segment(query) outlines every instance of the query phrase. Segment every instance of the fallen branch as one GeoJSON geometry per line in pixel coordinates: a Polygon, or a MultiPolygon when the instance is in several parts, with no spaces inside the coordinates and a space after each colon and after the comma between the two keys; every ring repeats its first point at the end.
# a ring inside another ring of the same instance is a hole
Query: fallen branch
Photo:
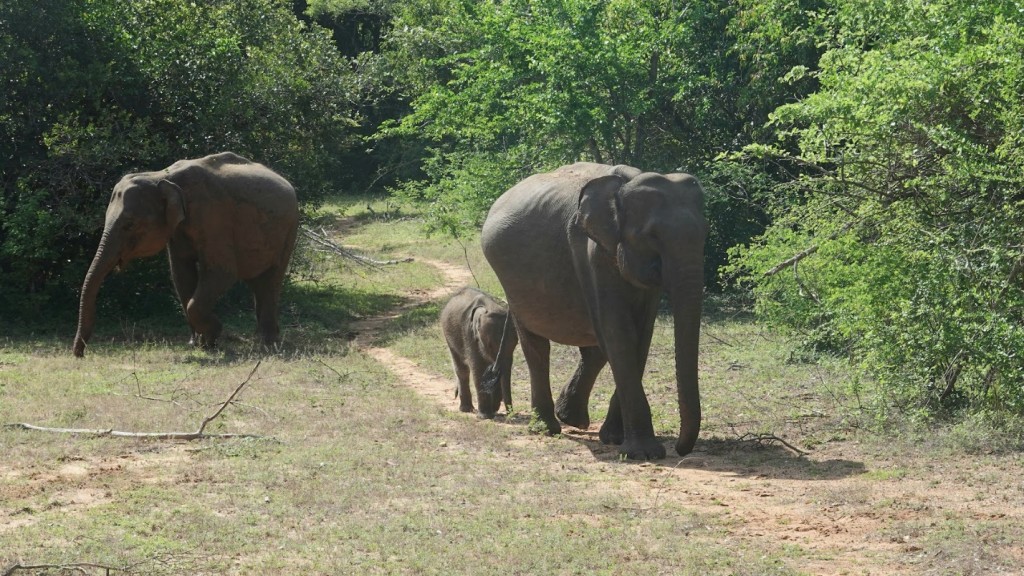
{"type": "Polygon", "coordinates": [[[375,267],[410,262],[414,260],[411,257],[402,259],[381,261],[357,254],[342,247],[329,239],[327,233],[323,230],[319,233],[306,227],[301,227],[302,235],[318,246],[320,251],[332,253],[343,257],[364,265],[375,267]]]}
{"type": "Polygon", "coordinates": [[[783,439],[778,437],[773,434],[761,433],[745,433],[736,440],[739,442],[755,442],[760,444],[777,442],[801,456],[809,454],[809,452],[803,451],[789,443],[783,439]]]}
{"type": "Polygon", "coordinates": [[[44,564],[28,565],[16,564],[9,567],[2,573],[2,576],[11,576],[20,571],[57,570],[64,572],[73,571],[83,574],[87,574],[86,569],[104,570],[104,574],[109,575],[113,571],[124,571],[124,569],[105,565],[90,563],[72,563],[70,564],[44,564]]]}
{"type": "Polygon", "coordinates": [[[258,361],[244,381],[238,385],[230,395],[213,414],[204,419],[197,430],[193,432],[131,432],[109,429],[60,428],[44,427],[26,423],[15,423],[4,425],[8,428],[45,432],[83,435],[137,438],[156,440],[184,440],[188,441],[215,438],[221,439],[230,438],[250,438],[265,439],[265,436],[249,434],[237,434],[229,433],[219,434],[205,433],[206,426],[220,415],[242,389],[251,379],[262,362],[258,361]]]}

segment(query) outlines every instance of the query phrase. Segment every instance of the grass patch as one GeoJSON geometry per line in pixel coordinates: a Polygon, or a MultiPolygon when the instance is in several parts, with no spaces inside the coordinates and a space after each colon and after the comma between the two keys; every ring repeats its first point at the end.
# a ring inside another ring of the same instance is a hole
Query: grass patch
{"type": "MultiPolygon", "coordinates": [[[[529,434],[529,379],[518,351],[513,375],[516,410],[509,425],[455,413],[405,387],[390,370],[354,349],[349,338],[352,322],[402,307],[379,341],[439,378],[454,379],[436,320],[443,300],[408,308],[410,293],[435,288],[443,279],[427,259],[469,265],[483,290],[502,296],[475,239],[424,238],[413,213],[363,201],[326,205],[321,220],[325,228],[343,227],[339,242],[380,259],[414,256],[415,261],[376,269],[310,255],[313,266],[286,286],[282,316],[285,344],[272,355],[257,350],[252,340],[254,322],[246,291],[233,292],[223,303],[226,337],[220,349],[209,353],[187,347],[184,321],[177,312],[141,318],[106,312],[84,359],[74,359],[68,350],[75,327],[21,327],[0,340],[0,421],[137,431],[194,430],[261,361],[253,380],[207,431],[259,434],[270,440],[221,440],[188,443],[50,435],[0,427],[0,569],[13,564],[94,562],[141,574],[221,573],[398,574],[795,574],[816,572],[814,561],[835,557],[837,551],[755,534],[739,495],[789,510],[813,503],[825,510],[879,513],[877,490],[923,477],[921,458],[899,464],[904,477],[889,476],[871,450],[896,449],[861,433],[838,362],[786,362],[786,343],[723,304],[705,323],[701,352],[704,429],[695,457],[650,464],[619,462],[612,450],[584,436],[549,438],[529,434]],[[818,459],[800,458],[780,446],[739,440],[747,432],[776,434],[801,447],[838,451],[818,459]],[[781,498],[764,478],[802,485],[806,492],[781,498]],[[856,487],[830,485],[839,480],[857,481],[856,487]]],[[[678,431],[670,318],[661,318],[657,327],[645,381],[658,433],[669,443],[678,431]]],[[[1007,549],[984,538],[1018,541],[1024,531],[1015,518],[973,536],[959,511],[931,531],[926,523],[912,525],[931,552],[943,537],[964,534],[985,545],[987,557],[1003,563],[1007,549]]],[[[996,472],[1008,463],[994,456],[953,478],[981,493],[1004,478],[996,472]]],[[[553,346],[552,377],[557,386],[568,380],[579,358],[576,349],[553,346]]],[[[590,405],[593,419],[603,419],[613,384],[607,369],[598,380],[590,405]]],[[[786,514],[760,521],[771,527],[797,526],[802,519],[786,514]]],[[[966,567],[967,547],[944,559],[966,567]]]]}

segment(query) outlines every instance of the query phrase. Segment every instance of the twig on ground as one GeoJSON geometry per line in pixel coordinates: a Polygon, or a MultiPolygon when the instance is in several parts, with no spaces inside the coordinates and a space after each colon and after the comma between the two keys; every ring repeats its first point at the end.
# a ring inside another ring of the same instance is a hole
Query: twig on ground
{"type": "Polygon", "coordinates": [[[124,568],[110,566],[92,563],[49,564],[39,564],[27,565],[18,563],[8,567],[2,574],[2,576],[12,576],[18,572],[23,571],[54,570],[78,572],[82,574],[88,574],[87,569],[103,570],[105,575],[109,576],[112,571],[124,571],[124,568]]]}
{"type": "Polygon", "coordinates": [[[765,433],[745,433],[736,440],[739,442],[755,442],[759,444],[769,444],[773,442],[777,442],[801,456],[809,454],[809,452],[804,451],[794,446],[783,439],[778,437],[773,434],[765,433]]]}
{"type": "Polygon", "coordinates": [[[220,406],[217,411],[203,420],[196,432],[130,432],[111,429],[85,429],[44,427],[26,423],[15,423],[4,425],[8,428],[57,433],[151,439],[156,440],[194,440],[212,438],[250,438],[263,439],[268,438],[260,435],[227,433],[221,434],[205,433],[206,426],[220,415],[227,406],[251,379],[261,364],[259,360],[244,381],[238,385],[228,398],[220,406]]]}
{"type": "Polygon", "coordinates": [[[349,377],[350,373],[342,373],[319,358],[316,358],[316,361],[327,368],[331,371],[335,373],[338,377],[344,380],[349,377]]]}
{"type": "Polygon", "coordinates": [[[346,249],[329,239],[328,234],[323,229],[319,233],[306,227],[301,227],[301,231],[303,235],[317,246],[320,251],[328,252],[367,266],[376,267],[414,261],[412,257],[401,259],[380,261],[364,256],[355,253],[346,249]]]}

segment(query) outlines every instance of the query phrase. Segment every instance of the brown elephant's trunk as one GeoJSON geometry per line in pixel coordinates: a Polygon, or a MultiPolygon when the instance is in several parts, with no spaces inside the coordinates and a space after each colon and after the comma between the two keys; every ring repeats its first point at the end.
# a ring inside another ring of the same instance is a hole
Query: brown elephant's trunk
{"type": "Polygon", "coordinates": [[[703,261],[684,266],[670,288],[670,296],[674,321],[674,328],[676,363],[676,375],[680,420],[680,431],[676,446],[677,453],[682,456],[692,451],[699,433],[701,421],[701,410],[698,380],[698,363],[699,339],[703,293],[703,261]]]}
{"type": "Polygon", "coordinates": [[[99,289],[106,277],[118,262],[119,250],[117,243],[111,240],[110,227],[106,227],[92,262],[84,280],[81,292],[80,307],[78,328],[73,347],[74,356],[83,357],[86,343],[92,335],[94,329],[96,312],[96,301],[99,289]]]}

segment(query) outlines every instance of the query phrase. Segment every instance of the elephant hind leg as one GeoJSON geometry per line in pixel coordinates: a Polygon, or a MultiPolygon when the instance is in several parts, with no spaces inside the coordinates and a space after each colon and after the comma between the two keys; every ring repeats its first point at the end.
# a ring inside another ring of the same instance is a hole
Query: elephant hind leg
{"type": "Polygon", "coordinates": [[[279,311],[280,294],[283,281],[283,274],[280,268],[275,266],[253,279],[247,282],[253,293],[258,333],[262,344],[266,346],[272,346],[280,341],[279,311]]]}
{"type": "Polygon", "coordinates": [[[607,363],[607,359],[599,347],[583,347],[579,348],[581,357],[575,374],[562,390],[556,404],[556,414],[563,423],[584,430],[590,427],[589,400],[596,379],[600,372],[607,363]]]}

